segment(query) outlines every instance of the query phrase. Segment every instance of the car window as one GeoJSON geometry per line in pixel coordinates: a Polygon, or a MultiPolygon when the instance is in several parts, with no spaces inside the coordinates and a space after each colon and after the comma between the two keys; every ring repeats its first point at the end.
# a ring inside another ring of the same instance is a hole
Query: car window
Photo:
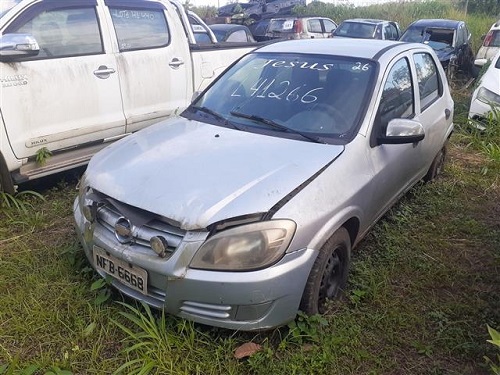
{"type": "Polygon", "coordinates": [[[353,22],[344,22],[335,30],[334,34],[338,36],[352,37],[357,38],[373,38],[375,33],[376,26],[375,25],[353,22]]]}
{"type": "Polygon", "coordinates": [[[229,35],[226,40],[228,42],[246,42],[247,40],[247,35],[245,31],[246,30],[237,30],[229,35]]]}
{"type": "Polygon", "coordinates": [[[411,118],[414,114],[414,106],[413,87],[408,60],[405,57],[396,62],[392,67],[385,82],[381,99],[377,115],[381,131],[384,132],[389,121],[396,118],[411,118]]]}
{"type": "Polygon", "coordinates": [[[308,20],[308,31],[312,33],[322,33],[322,29],[320,20],[318,19],[310,19],[312,20],[308,20]]]}
{"type": "Polygon", "coordinates": [[[491,31],[491,37],[488,37],[484,39],[484,41],[483,45],[490,47],[500,47],[500,30],[495,30],[491,31]]]}
{"type": "Polygon", "coordinates": [[[169,44],[170,40],[170,35],[169,31],[163,10],[159,9],[129,9],[121,8],[110,8],[111,16],[118,41],[120,51],[125,51],[163,47],[169,44]]]}
{"type": "MultiPolygon", "coordinates": [[[[330,56],[290,54],[271,54],[255,53],[242,59],[213,84],[206,94],[199,98],[194,104],[200,107],[205,107],[221,115],[246,130],[257,132],[271,132],[277,136],[290,137],[292,133],[282,131],[275,134],[276,130],[260,123],[237,115],[241,113],[273,121],[295,130],[341,142],[347,142],[355,133],[364,110],[376,72],[376,63],[369,60],[330,56]]],[[[214,124],[224,126],[225,122],[215,121],[214,124]]]]}
{"type": "Polygon", "coordinates": [[[464,32],[464,26],[460,24],[457,34],[456,46],[460,46],[464,44],[465,43],[464,32]]]}
{"type": "Polygon", "coordinates": [[[436,65],[432,57],[427,53],[418,53],[413,56],[416,69],[419,91],[420,106],[422,111],[426,109],[431,104],[440,96],[440,83],[436,65]]]}
{"type": "Polygon", "coordinates": [[[323,19],[322,21],[324,26],[324,32],[329,33],[330,33],[334,30],[335,30],[337,26],[334,22],[327,19],[323,19]]]}
{"type": "Polygon", "coordinates": [[[103,53],[103,47],[96,12],[94,7],[87,7],[83,8],[58,9],[41,11],[22,24],[9,28],[8,32],[27,33],[33,35],[41,48],[39,54],[31,59],[55,58],[61,57],[103,53]]]}
{"type": "Polygon", "coordinates": [[[397,30],[395,26],[393,24],[389,24],[384,27],[384,35],[385,39],[390,40],[397,40],[398,36],[397,30]]]}

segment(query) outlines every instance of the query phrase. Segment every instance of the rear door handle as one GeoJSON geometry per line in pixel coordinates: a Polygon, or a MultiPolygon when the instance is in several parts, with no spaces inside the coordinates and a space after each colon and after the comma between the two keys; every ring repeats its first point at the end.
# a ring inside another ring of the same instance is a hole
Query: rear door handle
{"type": "Polygon", "coordinates": [[[445,115],[446,119],[450,119],[449,118],[451,114],[451,111],[449,109],[445,109],[445,115]]]}
{"type": "Polygon", "coordinates": [[[93,73],[95,76],[101,79],[108,79],[111,74],[115,73],[115,69],[111,68],[106,67],[108,66],[102,65],[101,64],[93,73]]]}
{"type": "Polygon", "coordinates": [[[169,66],[173,68],[174,69],[178,69],[181,65],[185,64],[183,63],[185,62],[177,58],[173,58],[169,64],[169,66]]]}

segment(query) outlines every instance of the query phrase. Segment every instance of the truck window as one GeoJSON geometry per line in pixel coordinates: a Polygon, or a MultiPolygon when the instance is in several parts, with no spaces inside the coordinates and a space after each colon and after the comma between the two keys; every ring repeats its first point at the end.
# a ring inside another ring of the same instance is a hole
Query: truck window
{"type": "Polygon", "coordinates": [[[170,43],[170,35],[166,19],[163,10],[159,9],[141,9],[135,8],[131,9],[119,8],[110,8],[111,15],[117,38],[120,51],[126,51],[164,47],[170,43]]]}
{"type": "Polygon", "coordinates": [[[43,9],[25,22],[20,24],[15,23],[6,31],[10,33],[25,33],[32,34],[37,41],[40,47],[40,54],[30,59],[39,59],[63,57],[103,53],[103,48],[101,35],[95,9],[94,7],[86,7],[84,8],[56,9],[52,10],[43,10],[43,9]]]}

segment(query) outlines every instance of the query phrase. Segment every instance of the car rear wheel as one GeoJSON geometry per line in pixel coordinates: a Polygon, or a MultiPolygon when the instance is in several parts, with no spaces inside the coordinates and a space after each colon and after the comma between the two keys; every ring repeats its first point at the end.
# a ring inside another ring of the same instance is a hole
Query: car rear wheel
{"type": "Polygon", "coordinates": [[[445,145],[438,153],[433,161],[429,170],[424,178],[424,181],[427,182],[433,181],[435,178],[443,172],[445,163],[447,150],[445,145]]]}
{"type": "Polygon", "coordinates": [[[325,244],[320,250],[310,273],[302,298],[300,306],[300,310],[310,315],[321,314],[326,311],[328,301],[337,298],[341,293],[345,287],[347,279],[350,262],[351,250],[351,241],[348,231],[344,228],[340,228],[325,244]]]}

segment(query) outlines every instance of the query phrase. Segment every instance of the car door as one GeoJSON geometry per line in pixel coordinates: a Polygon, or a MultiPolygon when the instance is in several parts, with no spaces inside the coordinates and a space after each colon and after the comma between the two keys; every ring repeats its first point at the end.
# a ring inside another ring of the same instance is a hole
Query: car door
{"type": "Polygon", "coordinates": [[[307,38],[324,38],[322,24],[319,18],[313,18],[307,20],[307,38]]]}
{"type": "Polygon", "coordinates": [[[419,159],[422,161],[420,171],[420,175],[424,175],[427,171],[428,167],[442,146],[450,120],[453,116],[453,102],[447,102],[447,98],[444,93],[446,82],[441,81],[441,76],[438,71],[438,67],[439,61],[436,61],[430,53],[422,51],[413,53],[412,59],[415,67],[414,71],[415,73],[414,80],[418,83],[415,85],[418,92],[416,96],[416,114],[415,119],[423,125],[425,133],[425,138],[419,146],[419,159]]]}
{"type": "Polygon", "coordinates": [[[188,88],[192,86],[191,67],[189,47],[180,22],[173,23],[177,16],[172,8],[155,1],[148,1],[106,0],[106,4],[109,8],[110,16],[110,21],[114,28],[119,52],[118,65],[121,90],[126,123],[126,132],[132,132],[172,115],[181,110],[187,105],[190,99],[188,88]]]}
{"type": "Polygon", "coordinates": [[[328,38],[331,37],[332,32],[335,30],[337,26],[334,22],[330,20],[325,18],[326,19],[321,19],[321,21],[323,25],[323,36],[324,38],[328,38]]]}
{"type": "Polygon", "coordinates": [[[33,157],[40,148],[46,147],[53,152],[63,149],[72,148],[123,134],[125,122],[122,106],[115,56],[106,50],[109,39],[105,26],[99,23],[96,0],[67,0],[65,1],[42,1],[25,8],[2,30],[2,34],[19,33],[28,33],[35,37],[40,47],[38,56],[16,61],[0,63],[2,76],[1,109],[11,148],[18,159],[33,157]],[[6,84],[11,77],[18,77],[15,85],[6,84]]]}
{"type": "Polygon", "coordinates": [[[416,181],[420,166],[421,142],[414,144],[382,144],[376,139],[384,135],[390,119],[414,119],[416,114],[415,101],[415,88],[410,66],[411,62],[408,56],[395,58],[388,68],[382,82],[382,92],[380,96],[376,115],[372,127],[370,137],[370,147],[368,151],[368,157],[372,163],[373,173],[373,194],[372,201],[381,203],[372,206],[378,212],[370,212],[368,217],[378,217],[384,213],[390,205],[416,181]]]}

